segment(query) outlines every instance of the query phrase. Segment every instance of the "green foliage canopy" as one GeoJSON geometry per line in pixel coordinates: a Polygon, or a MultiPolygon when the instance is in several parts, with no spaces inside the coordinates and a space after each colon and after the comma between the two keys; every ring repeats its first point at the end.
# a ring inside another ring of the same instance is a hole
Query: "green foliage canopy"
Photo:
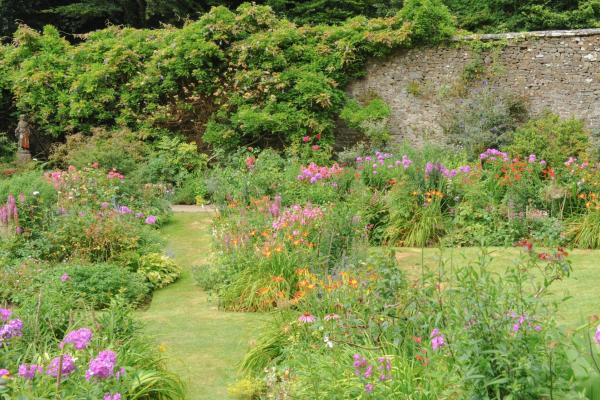
{"type": "Polygon", "coordinates": [[[385,54],[393,48],[443,40],[452,33],[452,18],[441,0],[412,0],[394,17],[370,19],[357,17],[337,26],[300,27],[285,19],[278,18],[270,7],[244,4],[234,12],[220,6],[180,29],[172,27],[154,30],[112,27],[85,35],[83,43],[74,45],[62,38],[56,28],[47,26],[41,34],[23,26],[16,32],[13,44],[2,47],[0,51],[0,88],[17,113],[27,114],[43,134],[53,138],[77,132],[89,132],[93,126],[127,127],[147,135],[163,132],[182,132],[215,146],[226,148],[255,143],[286,144],[307,134],[320,133],[331,139],[335,119],[347,100],[341,87],[352,78],[360,75],[367,58],[385,54]]]}

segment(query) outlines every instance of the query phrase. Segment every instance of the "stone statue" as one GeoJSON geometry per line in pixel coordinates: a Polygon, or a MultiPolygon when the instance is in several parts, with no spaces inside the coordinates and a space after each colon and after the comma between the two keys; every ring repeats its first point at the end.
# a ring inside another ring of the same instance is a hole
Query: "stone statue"
{"type": "Polygon", "coordinates": [[[30,143],[31,129],[29,123],[26,121],[25,116],[21,115],[15,132],[18,139],[18,146],[19,150],[24,150],[29,151],[30,147],[30,143]]]}
{"type": "Polygon", "coordinates": [[[30,144],[31,128],[24,115],[21,115],[16,129],[15,133],[18,139],[17,163],[24,164],[31,161],[30,144]]]}

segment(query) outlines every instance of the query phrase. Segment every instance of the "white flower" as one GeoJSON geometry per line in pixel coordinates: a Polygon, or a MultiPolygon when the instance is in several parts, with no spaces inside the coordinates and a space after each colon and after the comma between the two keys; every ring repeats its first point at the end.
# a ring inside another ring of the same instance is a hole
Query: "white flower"
{"type": "Polygon", "coordinates": [[[325,335],[324,337],[324,341],[327,347],[329,348],[333,348],[334,344],[333,341],[331,341],[328,335],[325,335]]]}
{"type": "Polygon", "coordinates": [[[34,191],[33,194],[33,196],[37,196],[41,193],[38,191],[34,191]]]}

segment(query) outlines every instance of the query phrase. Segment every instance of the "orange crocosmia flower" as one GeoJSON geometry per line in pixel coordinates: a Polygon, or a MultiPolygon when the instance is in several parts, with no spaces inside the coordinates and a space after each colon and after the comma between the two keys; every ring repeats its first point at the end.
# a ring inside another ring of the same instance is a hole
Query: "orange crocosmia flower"
{"type": "Polygon", "coordinates": [[[350,278],[348,281],[348,285],[352,287],[353,288],[358,288],[359,282],[358,280],[354,278],[350,278]]]}
{"type": "Polygon", "coordinates": [[[274,276],[271,278],[272,282],[281,283],[279,282],[283,282],[286,280],[281,276],[274,276]]]}
{"type": "Polygon", "coordinates": [[[278,246],[275,248],[275,252],[280,253],[283,251],[283,247],[282,246],[278,246]]]}
{"type": "Polygon", "coordinates": [[[306,268],[299,268],[295,270],[296,275],[300,275],[299,276],[308,274],[308,269],[306,268]]]}
{"type": "Polygon", "coordinates": [[[285,298],[285,293],[282,291],[278,291],[276,294],[277,297],[280,298],[285,298]]]}

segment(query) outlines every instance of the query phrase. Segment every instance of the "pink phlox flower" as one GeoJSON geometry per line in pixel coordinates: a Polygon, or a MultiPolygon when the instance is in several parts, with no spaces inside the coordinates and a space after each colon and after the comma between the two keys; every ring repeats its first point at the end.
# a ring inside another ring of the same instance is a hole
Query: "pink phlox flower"
{"type": "Polygon", "coordinates": [[[0,308],[0,320],[7,321],[9,321],[8,320],[12,314],[12,311],[8,309],[4,308],[0,308]]]}
{"type": "Polygon", "coordinates": [[[63,377],[68,375],[75,371],[76,368],[74,358],[68,354],[64,354],[63,356],[52,359],[49,365],[46,369],[46,374],[55,378],[59,376],[59,370],[61,371],[60,374],[63,377]]]}
{"type": "Polygon", "coordinates": [[[68,333],[63,340],[59,345],[62,350],[66,344],[71,344],[78,350],[82,350],[86,348],[89,344],[93,336],[91,329],[87,328],[81,328],[68,333]]]}
{"type": "Polygon", "coordinates": [[[110,350],[104,350],[99,353],[97,357],[91,360],[87,371],[85,376],[88,381],[94,378],[101,380],[103,380],[114,376],[114,370],[116,366],[117,357],[116,353],[110,350]]]}
{"type": "Polygon", "coordinates": [[[34,364],[23,364],[19,366],[18,374],[22,377],[22,378],[30,380],[34,379],[35,375],[43,372],[43,368],[41,366],[34,364]]]}

